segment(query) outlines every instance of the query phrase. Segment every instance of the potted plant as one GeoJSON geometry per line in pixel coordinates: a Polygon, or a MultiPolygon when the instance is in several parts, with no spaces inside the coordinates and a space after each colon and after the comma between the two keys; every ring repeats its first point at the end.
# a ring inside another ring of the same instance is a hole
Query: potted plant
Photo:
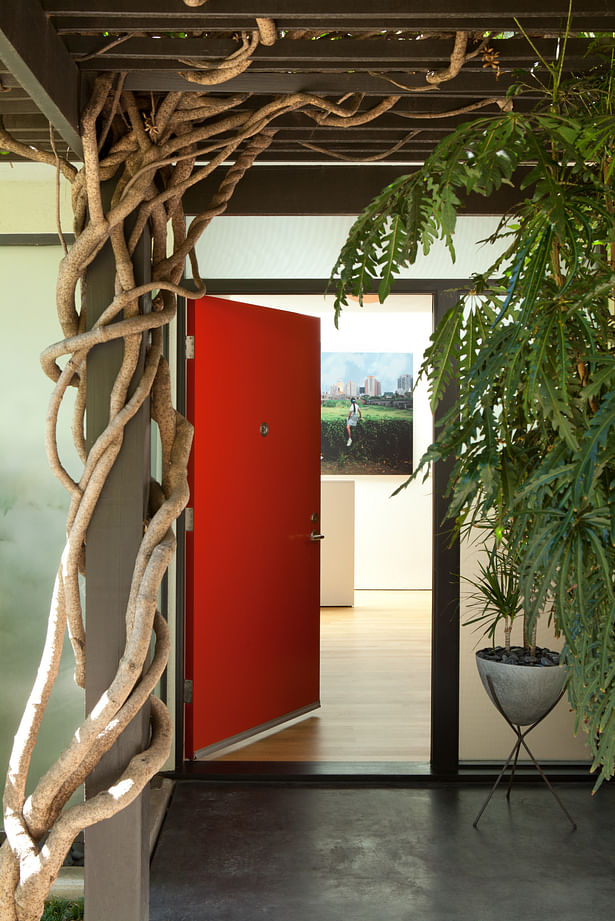
{"type": "Polygon", "coordinates": [[[457,388],[457,398],[413,476],[441,458],[455,458],[450,484],[451,509],[460,529],[487,520],[496,522],[494,540],[503,529],[516,549],[520,590],[530,631],[548,600],[556,628],[564,638],[563,658],[569,668],[568,695],[579,725],[587,731],[599,783],[615,770],[615,270],[615,43],[611,36],[587,43],[595,63],[567,78],[564,65],[568,33],[562,35],[558,59],[553,63],[536,58],[542,64],[510,90],[511,110],[463,124],[442,141],[420,169],[394,182],[369,204],[352,227],[334,270],[337,314],[352,294],[359,297],[376,286],[381,301],[389,294],[394,274],[441,239],[454,257],[454,231],[462,196],[470,191],[487,197],[505,183],[518,189],[518,203],[491,237],[506,247],[487,273],[473,278],[472,286],[436,327],[420,373],[427,379],[433,410],[451,383],[457,388]],[[542,94],[533,111],[515,109],[515,102],[529,88],[542,94]]]}
{"type": "Polygon", "coordinates": [[[536,621],[530,630],[524,610],[517,569],[517,553],[502,540],[485,550],[479,559],[477,576],[463,579],[473,589],[464,599],[472,614],[464,623],[484,628],[483,635],[489,637],[492,645],[476,651],[476,663],[484,688],[495,706],[503,712],[508,720],[516,726],[528,726],[543,718],[553,707],[561,695],[566,679],[566,669],[560,662],[560,653],[545,647],[538,646],[536,641],[537,627],[536,621]],[[512,631],[521,621],[520,644],[512,644],[512,631]],[[500,626],[503,630],[504,645],[497,645],[496,639],[500,626]]]}

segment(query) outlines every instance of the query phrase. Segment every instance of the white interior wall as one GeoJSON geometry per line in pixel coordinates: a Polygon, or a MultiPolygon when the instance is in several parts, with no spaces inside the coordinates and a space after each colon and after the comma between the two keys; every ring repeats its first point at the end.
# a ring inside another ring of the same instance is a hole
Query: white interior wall
{"type": "MultiPolygon", "coordinates": [[[[56,232],[56,185],[54,168],[45,164],[33,163],[5,163],[0,163],[0,234],[52,234],[56,232]]],[[[72,230],[71,185],[61,176],[59,195],[62,231],[68,233],[72,230]]]]}

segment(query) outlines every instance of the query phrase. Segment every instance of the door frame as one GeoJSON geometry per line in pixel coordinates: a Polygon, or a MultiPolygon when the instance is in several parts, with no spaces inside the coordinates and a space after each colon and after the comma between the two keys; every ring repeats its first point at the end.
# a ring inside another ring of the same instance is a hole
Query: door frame
{"type": "MultiPolygon", "coordinates": [[[[296,777],[348,777],[367,776],[371,778],[399,776],[407,780],[413,778],[450,779],[459,773],[459,671],[460,555],[458,539],[451,540],[454,522],[447,517],[449,502],[445,495],[452,461],[441,461],[434,464],[432,519],[432,639],[431,662],[431,757],[429,765],[400,764],[391,770],[384,765],[334,764],[332,776],[331,766],[310,763],[303,766],[292,765],[292,771],[283,763],[268,762],[264,765],[184,761],[185,572],[185,522],[183,513],[177,524],[177,556],[175,674],[175,776],[192,778],[251,774],[278,779],[290,773],[296,777]]],[[[288,295],[322,294],[328,286],[328,279],[208,279],[207,293],[213,296],[288,295]]],[[[400,279],[395,282],[393,294],[419,294],[432,296],[434,328],[445,313],[471,285],[469,279],[400,279]]],[[[184,415],[186,410],[185,338],[186,334],[186,301],[179,297],[177,320],[177,408],[184,415]]],[[[455,387],[451,384],[434,415],[434,426],[454,402],[455,387]]]]}

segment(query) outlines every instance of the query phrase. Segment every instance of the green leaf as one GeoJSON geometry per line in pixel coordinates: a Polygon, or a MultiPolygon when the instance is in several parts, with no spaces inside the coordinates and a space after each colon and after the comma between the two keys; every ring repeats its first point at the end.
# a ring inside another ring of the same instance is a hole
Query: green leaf
{"type": "Polygon", "coordinates": [[[546,416],[561,436],[573,451],[578,451],[578,443],[570,418],[570,409],[558,394],[552,380],[543,372],[540,376],[538,391],[543,409],[546,416]]]}
{"type": "Polygon", "coordinates": [[[589,428],[581,442],[576,460],[577,468],[574,483],[574,503],[579,508],[586,500],[592,489],[594,479],[606,463],[613,462],[615,455],[612,444],[607,453],[599,461],[599,453],[601,449],[605,449],[609,438],[615,431],[615,390],[606,396],[597,412],[591,420],[589,428]]]}
{"type": "Polygon", "coordinates": [[[461,301],[449,310],[432,336],[432,344],[429,348],[428,353],[433,370],[430,376],[430,404],[433,412],[442,397],[445,388],[452,376],[454,368],[454,362],[461,346],[460,335],[463,323],[463,307],[461,301]]]}
{"type": "Polygon", "coordinates": [[[392,279],[394,271],[398,270],[400,265],[403,261],[403,256],[401,250],[401,243],[404,229],[402,219],[398,216],[394,216],[391,222],[391,228],[388,235],[385,239],[385,251],[381,271],[381,279],[378,291],[379,299],[382,304],[390,292],[392,279]]]}

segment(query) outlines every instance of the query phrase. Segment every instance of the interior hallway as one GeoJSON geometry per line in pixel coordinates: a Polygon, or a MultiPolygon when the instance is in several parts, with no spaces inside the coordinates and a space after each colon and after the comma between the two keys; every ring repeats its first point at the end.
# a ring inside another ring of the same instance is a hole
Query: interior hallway
{"type": "Polygon", "coordinates": [[[252,761],[429,762],[430,731],[431,591],[375,591],[355,591],[355,608],[321,608],[321,708],[278,729],[272,730],[250,742],[238,743],[201,760],[252,761]]]}
{"type": "Polygon", "coordinates": [[[544,784],[517,783],[507,804],[504,788],[499,790],[475,829],[471,823],[486,793],[485,786],[448,785],[423,789],[398,789],[220,784],[181,781],[176,787],[152,863],[150,921],[344,921],[574,921],[611,921],[615,899],[615,786],[607,783],[592,798],[591,783],[559,785],[559,794],[579,825],[574,832],[544,784]]]}

